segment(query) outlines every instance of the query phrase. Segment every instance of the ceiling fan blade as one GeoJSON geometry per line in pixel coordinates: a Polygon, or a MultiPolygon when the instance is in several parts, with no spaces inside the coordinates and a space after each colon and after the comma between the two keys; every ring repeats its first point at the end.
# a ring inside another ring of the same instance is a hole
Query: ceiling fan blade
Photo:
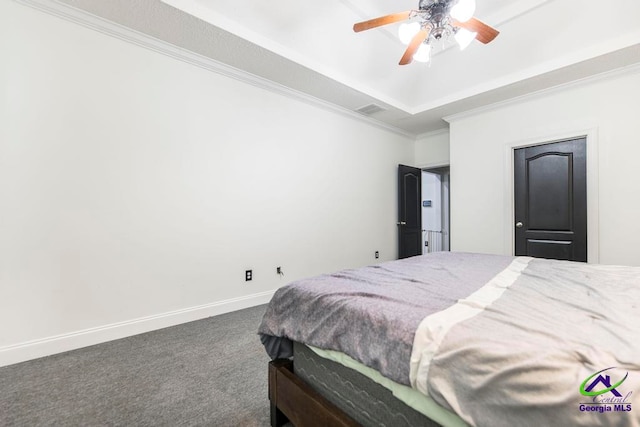
{"type": "Polygon", "coordinates": [[[413,37],[399,63],[401,65],[405,65],[411,63],[414,55],[417,51],[422,43],[427,37],[429,33],[427,29],[423,28],[413,37]]]}
{"type": "Polygon", "coordinates": [[[477,32],[476,39],[482,43],[486,44],[492,41],[496,38],[499,33],[499,31],[493,28],[479,20],[475,18],[472,18],[465,22],[454,21],[452,25],[463,28],[473,32],[477,32]]]}
{"type": "Polygon", "coordinates": [[[411,11],[405,11],[407,12],[402,12],[388,15],[376,18],[366,21],[354,24],[353,29],[356,32],[358,32],[393,23],[405,20],[409,18],[411,11]]]}

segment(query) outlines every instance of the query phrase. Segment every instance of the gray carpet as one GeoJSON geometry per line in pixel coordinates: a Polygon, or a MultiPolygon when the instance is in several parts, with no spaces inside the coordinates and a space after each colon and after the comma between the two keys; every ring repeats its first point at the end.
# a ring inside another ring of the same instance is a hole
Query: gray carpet
{"type": "Polygon", "coordinates": [[[0,426],[269,426],[269,405],[267,397],[267,356],[256,333],[266,306],[260,306],[235,312],[23,363],[0,368],[0,426]]]}

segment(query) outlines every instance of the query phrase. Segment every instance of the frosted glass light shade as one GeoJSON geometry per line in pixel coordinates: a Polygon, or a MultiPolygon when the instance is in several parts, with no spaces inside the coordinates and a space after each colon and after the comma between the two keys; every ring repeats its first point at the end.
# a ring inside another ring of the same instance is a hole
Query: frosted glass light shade
{"type": "Polygon", "coordinates": [[[430,59],[430,52],[431,48],[430,44],[422,43],[412,58],[416,61],[425,63],[429,61],[430,59]]]}
{"type": "Polygon", "coordinates": [[[420,30],[420,24],[417,22],[411,22],[407,23],[402,23],[399,27],[398,31],[398,35],[400,40],[403,44],[408,45],[413,38],[420,30]]]}
{"type": "Polygon", "coordinates": [[[472,32],[463,28],[459,28],[454,37],[460,48],[460,50],[464,50],[477,36],[477,32],[472,32]]]}
{"type": "Polygon", "coordinates": [[[451,17],[455,19],[460,22],[466,22],[472,17],[475,12],[476,4],[475,0],[459,0],[452,8],[450,12],[451,17]]]}

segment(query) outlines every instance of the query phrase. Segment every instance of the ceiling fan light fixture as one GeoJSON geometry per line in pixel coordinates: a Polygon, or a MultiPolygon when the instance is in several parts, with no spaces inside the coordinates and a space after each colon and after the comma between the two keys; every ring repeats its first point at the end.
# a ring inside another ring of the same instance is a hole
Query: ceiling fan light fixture
{"type": "Polygon", "coordinates": [[[468,30],[463,28],[459,28],[455,34],[455,39],[459,46],[461,51],[467,48],[471,42],[475,39],[478,33],[476,32],[472,32],[468,30]]]}
{"type": "Polygon", "coordinates": [[[419,22],[413,21],[415,22],[411,22],[403,23],[399,26],[398,31],[398,35],[400,40],[404,45],[408,45],[415,35],[419,32],[421,27],[419,22]]]}
{"type": "Polygon", "coordinates": [[[422,43],[416,52],[413,56],[413,60],[420,62],[427,63],[430,59],[430,57],[431,45],[430,45],[426,43],[422,43]]]}
{"type": "Polygon", "coordinates": [[[455,40],[462,51],[475,39],[484,44],[492,42],[498,35],[499,31],[486,24],[473,16],[476,8],[476,0],[419,0],[419,9],[394,13],[355,23],[352,28],[356,33],[391,24],[400,23],[398,30],[398,36],[401,42],[407,45],[398,65],[407,65],[413,61],[422,62],[430,62],[432,44],[441,45],[443,50],[455,40]]]}
{"type": "Polygon", "coordinates": [[[465,22],[472,18],[475,12],[476,6],[475,0],[458,0],[458,2],[451,8],[450,12],[450,16],[460,22],[465,22]]]}

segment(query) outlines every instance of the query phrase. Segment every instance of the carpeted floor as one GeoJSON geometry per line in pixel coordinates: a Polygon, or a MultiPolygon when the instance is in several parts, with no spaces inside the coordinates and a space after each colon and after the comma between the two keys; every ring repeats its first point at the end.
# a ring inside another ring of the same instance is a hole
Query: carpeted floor
{"type": "Polygon", "coordinates": [[[251,308],[36,360],[0,368],[0,426],[269,426],[269,405],[267,397],[267,357],[256,332],[266,306],[251,308]]]}

